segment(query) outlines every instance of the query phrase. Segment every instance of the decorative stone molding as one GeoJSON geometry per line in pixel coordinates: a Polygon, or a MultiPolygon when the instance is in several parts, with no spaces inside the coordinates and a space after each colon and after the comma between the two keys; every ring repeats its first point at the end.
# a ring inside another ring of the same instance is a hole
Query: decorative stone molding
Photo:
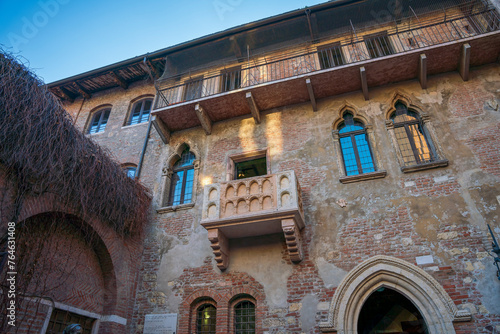
{"type": "Polygon", "coordinates": [[[417,104],[413,103],[409,95],[400,91],[393,92],[390,102],[390,106],[385,113],[385,124],[398,161],[401,167],[401,171],[404,173],[408,173],[433,168],[444,167],[448,165],[448,160],[444,158],[444,154],[442,150],[437,137],[430,117],[428,113],[424,111],[423,107],[417,104]],[[395,106],[398,101],[402,103],[410,110],[418,114],[424,126],[422,126],[424,134],[427,139],[430,150],[433,157],[433,162],[409,166],[405,166],[404,160],[395,133],[394,124],[390,117],[396,109],[395,106]]]}
{"type": "Polygon", "coordinates": [[[302,252],[302,240],[301,236],[300,231],[295,223],[293,219],[285,219],[281,221],[281,222],[290,258],[292,262],[298,262],[302,261],[303,257],[302,252]]]}
{"type": "Polygon", "coordinates": [[[211,247],[215,256],[215,260],[219,269],[223,270],[227,268],[229,260],[229,243],[227,237],[218,229],[209,229],[208,232],[208,238],[211,243],[211,247]]]}
{"type": "Polygon", "coordinates": [[[431,276],[419,267],[397,258],[379,255],[366,260],[354,268],[343,280],[336,290],[330,306],[328,321],[320,324],[320,330],[324,333],[333,333],[344,334],[357,332],[357,323],[360,311],[365,302],[372,293],[382,287],[390,288],[402,294],[412,302],[421,313],[426,322],[430,334],[446,333],[451,334],[455,333],[453,322],[467,321],[471,320],[471,313],[467,310],[459,310],[441,285],[431,276]]]}
{"type": "Polygon", "coordinates": [[[204,199],[201,225],[207,229],[218,267],[222,270],[226,269],[228,264],[229,250],[221,247],[221,238],[228,239],[263,235],[284,232],[291,261],[296,262],[301,261],[302,255],[300,231],[305,227],[301,190],[294,172],[290,170],[276,174],[272,174],[208,185],[204,189],[204,199]]]}

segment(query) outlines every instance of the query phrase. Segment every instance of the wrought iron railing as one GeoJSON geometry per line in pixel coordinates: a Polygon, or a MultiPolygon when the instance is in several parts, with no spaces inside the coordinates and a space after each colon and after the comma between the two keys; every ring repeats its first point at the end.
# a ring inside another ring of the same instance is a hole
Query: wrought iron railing
{"type": "Polygon", "coordinates": [[[243,88],[309,73],[366,60],[405,52],[430,46],[437,45],[500,30],[500,14],[491,6],[486,3],[480,2],[468,9],[458,8],[454,11],[449,9],[438,14],[427,18],[419,18],[416,14],[413,19],[402,22],[396,22],[391,26],[378,27],[376,34],[367,34],[367,31],[356,31],[353,26],[350,33],[343,36],[338,36],[335,43],[316,47],[308,46],[290,53],[275,53],[250,59],[242,65],[222,70],[208,70],[202,75],[196,77],[180,76],[160,80],[156,83],[158,96],[156,100],[155,109],[243,88]],[[190,79],[181,80],[186,77],[190,79]]]}

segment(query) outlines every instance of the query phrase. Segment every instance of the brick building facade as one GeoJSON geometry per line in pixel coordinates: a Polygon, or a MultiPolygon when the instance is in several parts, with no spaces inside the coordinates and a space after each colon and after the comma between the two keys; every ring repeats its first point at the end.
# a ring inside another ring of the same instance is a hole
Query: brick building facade
{"type": "MultiPolygon", "coordinates": [[[[349,333],[360,332],[495,333],[500,331],[500,284],[490,255],[491,241],[487,224],[499,235],[500,197],[500,21],[496,2],[468,1],[366,2],[334,1],[268,18],[47,85],[62,99],[76,126],[98,143],[110,150],[124,166],[135,168],[135,175],[153,194],[151,213],[144,237],[141,261],[130,265],[126,280],[138,278],[121,314],[127,324],[117,324],[116,333],[145,333],[146,314],[177,314],[177,333],[349,333]]],[[[99,300],[74,307],[99,314],[99,300]]]]}

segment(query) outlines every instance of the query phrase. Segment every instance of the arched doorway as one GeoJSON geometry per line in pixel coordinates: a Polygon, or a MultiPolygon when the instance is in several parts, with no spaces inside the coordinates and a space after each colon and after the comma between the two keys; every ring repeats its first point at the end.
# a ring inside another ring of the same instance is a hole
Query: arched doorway
{"type": "MultiPolygon", "coordinates": [[[[418,311],[417,319],[425,319],[427,334],[434,334],[446,333],[451,334],[455,333],[453,322],[468,321],[472,318],[469,310],[459,310],[443,288],[433,277],[417,266],[397,258],[378,255],[363,262],[350,271],[337,288],[331,303],[327,321],[320,324],[321,332],[343,334],[360,333],[358,326],[361,312],[366,303],[370,303],[370,297],[378,291],[382,292],[386,289],[391,289],[412,303],[418,311]]],[[[409,305],[406,301],[401,301],[400,304],[409,305]]]]}
{"type": "Polygon", "coordinates": [[[415,333],[428,334],[427,326],[422,315],[411,301],[396,291],[389,288],[381,287],[373,292],[364,303],[358,318],[358,334],[377,334],[381,333],[400,334],[406,334],[415,333]]]}

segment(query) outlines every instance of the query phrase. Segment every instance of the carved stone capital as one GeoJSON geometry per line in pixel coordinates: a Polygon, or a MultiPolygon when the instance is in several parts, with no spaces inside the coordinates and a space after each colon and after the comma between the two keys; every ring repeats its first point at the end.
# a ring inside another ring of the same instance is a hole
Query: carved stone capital
{"type": "Polygon", "coordinates": [[[387,129],[394,129],[394,124],[392,120],[386,120],[385,123],[387,129]]]}
{"type": "Polygon", "coordinates": [[[338,141],[339,139],[339,131],[337,130],[332,130],[332,136],[334,140],[338,141]]]}

